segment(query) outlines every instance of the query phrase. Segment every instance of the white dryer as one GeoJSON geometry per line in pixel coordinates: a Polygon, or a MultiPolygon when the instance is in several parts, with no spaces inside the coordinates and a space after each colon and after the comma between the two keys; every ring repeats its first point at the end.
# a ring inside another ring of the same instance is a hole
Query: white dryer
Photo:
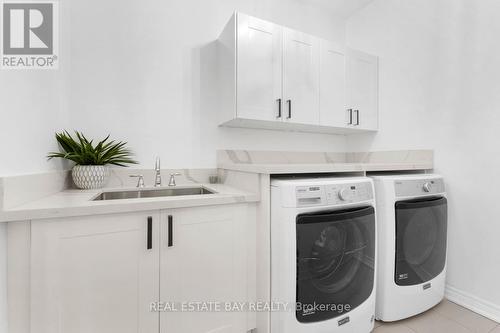
{"type": "Polygon", "coordinates": [[[351,178],[275,179],[271,181],[271,298],[274,305],[279,304],[271,314],[271,333],[368,333],[373,329],[375,305],[376,265],[376,220],[373,183],[368,177],[351,178]]]}
{"type": "Polygon", "coordinates": [[[383,321],[395,321],[419,314],[438,304],[444,298],[446,266],[447,230],[447,200],[443,178],[438,175],[425,174],[415,175],[390,175],[373,177],[377,199],[378,243],[378,258],[376,318],[383,321]]]}

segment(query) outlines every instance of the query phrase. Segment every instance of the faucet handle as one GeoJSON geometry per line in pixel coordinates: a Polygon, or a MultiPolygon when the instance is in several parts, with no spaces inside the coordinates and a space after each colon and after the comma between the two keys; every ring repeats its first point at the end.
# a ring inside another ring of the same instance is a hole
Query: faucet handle
{"type": "Polygon", "coordinates": [[[178,172],[176,172],[171,174],[170,173],[170,178],[168,186],[176,186],[175,176],[179,176],[182,174],[178,172]]]}
{"type": "Polygon", "coordinates": [[[131,175],[128,177],[134,178],[138,178],[137,186],[136,187],[140,188],[144,188],[145,186],[144,179],[143,175],[131,175]]]}

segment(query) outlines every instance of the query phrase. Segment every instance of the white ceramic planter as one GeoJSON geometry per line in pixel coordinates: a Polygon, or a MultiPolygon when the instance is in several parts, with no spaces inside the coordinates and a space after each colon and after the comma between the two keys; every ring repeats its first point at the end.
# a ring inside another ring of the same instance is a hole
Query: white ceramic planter
{"type": "Polygon", "coordinates": [[[108,180],[109,176],[109,169],[107,166],[93,165],[75,165],[72,170],[72,177],[73,181],[78,188],[83,189],[98,189],[103,188],[106,184],[108,180]]]}

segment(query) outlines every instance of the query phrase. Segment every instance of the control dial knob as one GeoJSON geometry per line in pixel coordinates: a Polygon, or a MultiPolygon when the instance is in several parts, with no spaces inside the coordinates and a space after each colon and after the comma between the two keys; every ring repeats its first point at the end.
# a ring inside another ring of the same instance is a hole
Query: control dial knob
{"type": "Polygon", "coordinates": [[[432,188],[432,187],[431,183],[427,182],[423,185],[423,188],[424,192],[431,192],[432,188]]]}
{"type": "Polygon", "coordinates": [[[339,189],[338,196],[342,201],[346,201],[352,198],[352,190],[351,190],[347,188],[344,188],[340,190],[339,189]]]}

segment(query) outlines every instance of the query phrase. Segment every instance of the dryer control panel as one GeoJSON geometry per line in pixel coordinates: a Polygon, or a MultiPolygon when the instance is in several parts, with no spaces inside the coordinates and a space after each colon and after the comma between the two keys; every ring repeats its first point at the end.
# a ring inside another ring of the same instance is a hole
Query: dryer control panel
{"type": "Polygon", "coordinates": [[[434,194],[441,194],[445,192],[444,182],[442,178],[431,178],[427,179],[405,180],[395,180],[395,193],[397,197],[406,197],[427,195],[434,194]]]}
{"type": "Polygon", "coordinates": [[[373,188],[371,182],[364,182],[362,183],[328,184],[324,185],[298,186],[296,188],[296,203],[297,207],[303,207],[321,205],[337,205],[354,203],[368,201],[373,199],[373,188]]]}

